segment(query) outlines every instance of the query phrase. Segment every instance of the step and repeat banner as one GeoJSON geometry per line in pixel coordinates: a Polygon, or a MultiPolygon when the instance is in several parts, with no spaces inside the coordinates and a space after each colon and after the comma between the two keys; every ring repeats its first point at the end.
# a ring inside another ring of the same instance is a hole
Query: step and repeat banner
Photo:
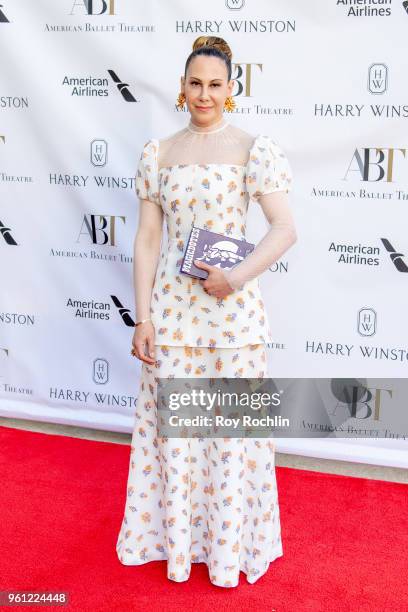
{"type": "MultiPolygon", "coordinates": [[[[372,394],[371,404],[356,416],[364,429],[386,430],[389,410],[407,410],[393,386],[406,375],[408,360],[408,288],[408,110],[406,34],[408,27],[408,3],[397,0],[291,0],[209,0],[205,3],[164,0],[141,3],[129,0],[2,0],[0,6],[0,247],[1,276],[0,319],[0,415],[131,432],[138,394],[140,363],[130,355],[134,318],[132,258],[138,211],[134,177],[143,144],[150,138],[163,138],[188,124],[190,114],[175,107],[186,60],[195,38],[203,34],[223,36],[232,48],[235,108],[227,120],[251,133],[270,135],[284,149],[293,169],[294,188],[290,195],[299,241],[260,279],[274,338],[268,350],[270,377],[386,379],[385,388],[372,394]]],[[[391,431],[378,439],[277,439],[279,451],[408,467],[406,431],[391,431]]],[[[248,240],[260,240],[267,227],[260,207],[251,204],[248,213],[248,240]]]]}

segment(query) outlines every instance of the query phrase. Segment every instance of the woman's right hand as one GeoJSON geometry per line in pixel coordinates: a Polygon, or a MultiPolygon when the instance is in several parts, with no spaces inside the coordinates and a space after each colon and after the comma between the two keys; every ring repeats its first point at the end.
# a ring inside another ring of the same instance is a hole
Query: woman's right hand
{"type": "Polygon", "coordinates": [[[132,341],[132,345],[137,358],[149,364],[154,364],[156,360],[155,357],[155,348],[154,344],[155,336],[155,330],[152,321],[147,321],[136,326],[135,329],[132,341]],[[145,353],[145,347],[147,347],[147,356],[145,353]]]}

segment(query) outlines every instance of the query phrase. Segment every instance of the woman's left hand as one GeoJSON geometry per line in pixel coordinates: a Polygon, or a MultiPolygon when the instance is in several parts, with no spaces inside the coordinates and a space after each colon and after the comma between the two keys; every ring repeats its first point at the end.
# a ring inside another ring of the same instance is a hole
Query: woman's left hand
{"type": "Polygon", "coordinates": [[[200,279],[199,282],[207,294],[214,296],[218,298],[223,298],[234,292],[234,290],[227,281],[222,269],[210,265],[202,261],[197,260],[193,261],[196,266],[209,272],[207,279],[200,279]]]}

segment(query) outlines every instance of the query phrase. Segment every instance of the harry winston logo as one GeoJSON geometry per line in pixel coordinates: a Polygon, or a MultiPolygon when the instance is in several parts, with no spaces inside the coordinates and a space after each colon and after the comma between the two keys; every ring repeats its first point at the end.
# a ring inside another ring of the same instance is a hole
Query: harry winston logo
{"type": "Polygon", "coordinates": [[[5,23],[9,23],[9,21],[4,13],[1,9],[2,9],[3,5],[0,5],[0,24],[1,22],[5,23]]]}
{"type": "Polygon", "coordinates": [[[376,332],[377,314],[372,308],[364,307],[358,311],[358,321],[357,330],[360,335],[365,336],[373,336],[376,332]]]}
{"type": "Polygon", "coordinates": [[[101,139],[96,139],[91,142],[91,163],[95,166],[105,166],[107,162],[108,145],[106,141],[101,139]]]}
{"type": "Polygon", "coordinates": [[[117,87],[125,101],[130,102],[135,102],[137,101],[133,96],[129,90],[128,88],[130,84],[122,82],[117,75],[113,70],[108,69],[108,72],[112,79],[117,85],[117,87]]]}
{"type": "Polygon", "coordinates": [[[96,358],[93,362],[93,381],[98,384],[106,384],[109,379],[109,365],[107,360],[103,358],[96,358]]]}
{"type": "Polygon", "coordinates": [[[129,313],[130,313],[130,309],[124,307],[116,296],[112,295],[111,296],[111,297],[115,305],[118,309],[120,315],[126,326],[133,327],[135,326],[135,323],[129,313]]]}
{"type": "Polygon", "coordinates": [[[226,7],[232,10],[238,10],[243,8],[245,4],[245,0],[225,0],[226,7]]]}
{"type": "Polygon", "coordinates": [[[390,254],[391,260],[396,268],[400,272],[404,272],[404,273],[408,272],[408,267],[403,259],[404,255],[403,253],[398,253],[395,249],[391,244],[388,239],[384,238],[380,238],[383,244],[386,249],[390,254]]]}
{"type": "Polygon", "coordinates": [[[388,68],[385,64],[381,63],[374,63],[370,65],[368,72],[368,90],[373,94],[383,94],[387,90],[388,86],[388,68]]]}
{"type": "Polygon", "coordinates": [[[11,229],[8,227],[4,226],[2,222],[0,220],[0,234],[1,234],[8,245],[17,245],[16,241],[14,239],[11,234],[11,229]]]}

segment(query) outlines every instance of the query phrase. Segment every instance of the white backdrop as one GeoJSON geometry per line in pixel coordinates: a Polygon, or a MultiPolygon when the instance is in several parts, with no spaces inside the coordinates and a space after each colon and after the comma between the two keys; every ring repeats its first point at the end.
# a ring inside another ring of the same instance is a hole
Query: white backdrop
{"type": "MultiPolygon", "coordinates": [[[[272,377],[380,377],[392,379],[407,377],[408,331],[405,319],[408,299],[407,170],[407,121],[408,115],[406,34],[408,15],[401,1],[354,3],[331,0],[208,1],[202,4],[178,0],[137,3],[131,0],[3,0],[0,9],[0,253],[2,287],[0,301],[0,414],[10,416],[131,432],[138,390],[140,363],[130,356],[134,303],[132,281],[132,250],[138,212],[133,178],[143,144],[151,137],[163,138],[186,125],[190,116],[174,108],[185,61],[197,36],[204,34],[223,36],[233,48],[236,112],[225,116],[248,132],[268,134],[281,145],[290,160],[295,179],[291,199],[298,232],[298,243],[260,280],[275,340],[269,351],[269,370],[272,377]]],[[[280,451],[408,467],[407,442],[385,440],[276,440],[280,451]]],[[[260,209],[251,204],[247,239],[259,240],[266,228],[260,209]]],[[[386,405],[377,422],[368,425],[383,428],[388,421],[386,405]]]]}

